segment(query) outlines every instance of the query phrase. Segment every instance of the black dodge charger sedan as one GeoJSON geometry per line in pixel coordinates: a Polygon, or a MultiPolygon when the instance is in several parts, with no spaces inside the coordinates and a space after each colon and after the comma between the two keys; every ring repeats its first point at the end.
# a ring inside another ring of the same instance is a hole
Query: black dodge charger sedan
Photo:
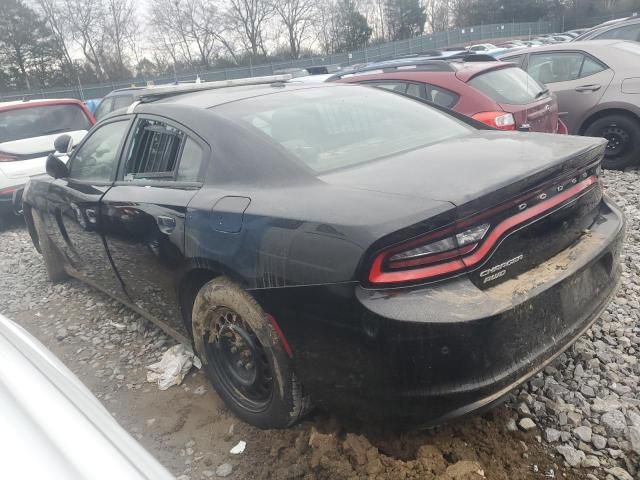
{"type": "Polygon", "coordinates": [[[72,150],[65,136],[56,140],[58,152],[71,154],[67,165],[52,154],[46,163],[49,176],[32,179],[24,194],[24,211],[34,243],[43,256],[51,281],[75,276],[107,292],[184,341],[192,342],[216,391],[242,420],[260,427],[286,427],[297,420],[314,404],[340,413],[419,426],[433,424],[491,406],[569,347],[595,320],[613,295],[620,275],[619,256],[624,229],[623,215],[603,194],[599,173],[606,141],[592,138],[495,131],[414,99],[369,87],[336,84],[296,85],[276,82],[223,88],[205,84],[142,97],[127,110],[108,115],[72,150]]]}

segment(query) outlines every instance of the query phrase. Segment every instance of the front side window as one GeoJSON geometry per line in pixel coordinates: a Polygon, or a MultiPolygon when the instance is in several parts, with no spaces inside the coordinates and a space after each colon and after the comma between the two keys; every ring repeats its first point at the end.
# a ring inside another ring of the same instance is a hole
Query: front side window
{"type": "Polygon", "coordinates": [[[128,121],[119,121],[104,125],[96,129],[86,141],[77,149],[70,162],[70,178],[83,181],[104,182],[110,182],[117,166],[119,148],[126,134],[129,123],[128,121]]]}
{"type": "Polygon", "coordinates": [[[529,61],[528,70],[529,74],[541,83],[545,84],[566,81],[576,80],[597,73],[607,68],[590,57],[578,52],[554,52],[552,53],[532,54],[529,61]]]}
{"type": "Polygon", "coordinates": [[[0,111],[0,143],[81,130],[87,130],[91,129],[91,123],[80,106],[76,104],[52,104],[0,111]]]}
{"type": "Polygon", "coordinates": [[[288,153],[291,160],[307,167],[318,174],[341,168],[351,167],[380,159],[449,139],[468,135],[474,131],[473,127],[425,104],[401,95],[391,95],[376,88],[361,88],[349,86],[334,86],[299,90],[273,95],[267,95],[216,107],[227,118],[238,123],[243,127],[262,133],[265,137],[288,153]]]}
{"type": "Polygon", "coordinates": [[[496,102],[501,103],[515,105],[522,105],[530,103],[541,96],[544,89],[536,80],[519,68],[515,67],[504,68],[483,73],[471,79],[468,83],[473,87],[482,92],[496,102]]]}

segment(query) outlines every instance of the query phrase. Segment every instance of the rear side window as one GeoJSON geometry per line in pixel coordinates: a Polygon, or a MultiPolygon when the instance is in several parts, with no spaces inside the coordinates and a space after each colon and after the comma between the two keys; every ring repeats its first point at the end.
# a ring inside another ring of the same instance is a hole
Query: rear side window
{"type": "Polygon", "coordinates": [[[459,96],[455,93],[430,85],[426,85],[427,91],[428,100],[440,106],[447,108],[451,108],[458,102],[459,96]]]}
{"type": "Polygon", "coordinates": [[[125,171],[125,180],[144,179],[171,180],[194,182],[198,180],[204,153],[201,147],[182,131],[172,126],[156,120],[143,119],[138,122],[131,145],[125,171]]]}
{"type": "Polygon", "coordinates": [[[616,28],[607,31],[594,36],[593,39],[615,39],[636,41],[640,41],[640,23],[636,23],[638,24],[629,25],[616,28]]]}
{"type": "Polygon", "coordinates": [[[184,134],[180,130],[160,122],[152,120],[143,119],[138,123],[133,141],[125,175],[127,179],[142,178],[173,178],[182,145],[184,134]]]}
{"type": "Polygon", "coordinates": [[[90,130],[91,123],[80,106],[74,104],[51,105],[37,106],[4,111],[0,111],[0,143],[81,130],[90,130]]]}
{"type": "Polygon", "coordinates": [[[479,75],[471,79],[468,84],[485,94],[497,103],[501,103],[515,105],[522,105],[530,103],[540,96],[545,89],[535,79],[519,68],[513,67],[494,70],[479,75]]]}

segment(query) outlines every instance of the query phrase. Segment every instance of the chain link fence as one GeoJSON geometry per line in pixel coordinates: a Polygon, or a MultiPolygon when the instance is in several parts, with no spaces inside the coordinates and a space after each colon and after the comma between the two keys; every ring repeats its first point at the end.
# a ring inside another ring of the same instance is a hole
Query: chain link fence
{"type": "MultiPolygon", "coordinates": [[[[267,75],[272,75],[274,71],[286,68],[301,68],[317,65],[338,65],[345,66],[390,58],[394,56],[405,55],[460,45],[466,45],[492,39],[519,38],[532,38],[539,35],[563,30],[565,23],[563,18],[553,22],[540,21],[536,22],[491,24],[451,29],[405,40],[382,43],[361,50],[287,61],[248,66],[200,71],[150,78],[133,78],[116,82],[88,85],[80,85],[28,91],[0,93],[0,102],[24,99],[53,98],[75,98],[83,100],[102,97],[116,89],[134,86],[145,86],[149,81],[156,85],[195,81],[198,77],[203,81],[211,81],[242,78],[267,75]]],[[[604,17],[593,20],[590,24],[594,25],[611,18],[604,17]]]]}

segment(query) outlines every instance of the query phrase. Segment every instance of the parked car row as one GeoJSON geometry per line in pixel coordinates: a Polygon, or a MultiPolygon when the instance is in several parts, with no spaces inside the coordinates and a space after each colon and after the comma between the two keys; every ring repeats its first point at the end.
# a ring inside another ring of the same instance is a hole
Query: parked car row
{"type": "Polygon", "coordinates": [[[620,275],[619,256],[624,229],[623,215],[603,194],[599,178],[602,163],[618,169],[638,159],[638,112],[624,107],[633,103],[639,44],[617,39],[504,49],[501,62],[489,43],[475,51],[448,51],[382,61],[312,76],[282,76],[120,90],[106,97],[96,111],[101,121],[87,133],[56,120],[61,136],[48,138],[47,176],[32,176],[24,189],[22,206],[28,230],[53,282],[73,276],[92,284],[194,346],[215,389],[240,419],[262,428],[287,427],[315,406],[417,426],[434,424],[490,406],[555,358],[592,324],[614,293],[620,275]]]}
{"type": "MultiPolygon", "coordinates": [[[[132,105],[105,116],[77,146],[68,135],[61,136],[47,162],[48,176],[32,177],[24,192],[24,213],[29,232],[53,282],[74,276],[95,286],[172,332],[192,341],[213,386],[232,411],[244,421],[263,428],[290,426],[314,406],[414,427],[435,424],[488,407],[549,363],[590,326],[614,294],[620,274],[619,256],[624,230],[623,214],[603,195],[599,175],[606,144],[603,139],[505,130],[510,120],[493,117],[497,129],[453,110],[468,103],[510,114],[521,128],[520,111],[555,109],[553,98],[522,70],[508,63],[426,61],[409,79],[394,79],[394,92],[351,84],[351,80],[375,75],[369,70],[332,82],[283,82],[282,76],[247,80],[236,86],[224,81],[139,91],[132,105]],[[515,99],[491,97],[509,91],[527,106],[508,111],[515,99]],[[438,87],[431,74],[457,82],[457,89],[438,87]]],[[[556,112],[541,117],[552,130],[556,112]]],[[[395,64],[389,73],[402,72],[405,65],[395,64]]]]}

